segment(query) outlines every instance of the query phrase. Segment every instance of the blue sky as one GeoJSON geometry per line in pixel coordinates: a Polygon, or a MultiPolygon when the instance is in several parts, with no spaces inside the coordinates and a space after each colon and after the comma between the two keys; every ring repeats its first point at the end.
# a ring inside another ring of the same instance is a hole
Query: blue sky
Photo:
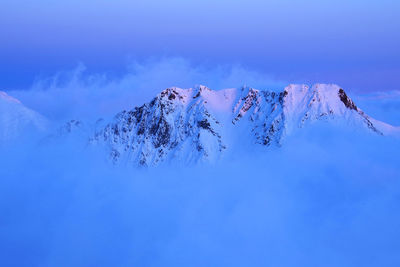
{"type": "Polygon", "coordinates": [[[123,73],[130,61],[144,61],[150,58],[181,57],[188,60],[194,65],[201,64],[207,66],[239,64],[245,68],[269,75],[288,82],[335,82],[351,90],[366,91],[400,90],[400,32],[399,1],[382,0],[378,1],[311,0],[299,1],[278,0],[269,1],[251,0],[245,1],[229,0],[214,1],[152,0],[147,1],[65,0],[56,1],[44,0],[3,0],[0,4],[0,86],[3,90],[29,88],[36,77],[48,76],[58,71],[75,68],[81,61],[92,72],[105,72],[118,75],[123,73]]]}

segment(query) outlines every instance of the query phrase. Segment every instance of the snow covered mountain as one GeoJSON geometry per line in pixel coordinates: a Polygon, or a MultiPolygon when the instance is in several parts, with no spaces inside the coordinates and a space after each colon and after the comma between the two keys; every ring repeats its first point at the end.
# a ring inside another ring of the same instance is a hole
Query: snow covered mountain
{"type": "MultiPolygon", "coordinates": [[[[150,102],[131,110],[118,113],[112,121],[102,126],[97,125],[95,132],[90,138],[90,144],[105,147],[112,161],[127,164],[151,166],[170,161],[174,161],[187,164],[208,161],[212,162],[224,155],[225,151],[239,144],[257,144],[267,146],[279,146],[283,144],[285,136],[289,135],[308,124],[318,121],[328,121],[334,124],[339,124],[358,129],[364,129],[374,134],[382,135],[399,134],[399,129],[371,118],[358,108],[338,85],[317,84],[311,87],[304,85],[289,85],[281,92],[257,90],[252,88],[230,89],[214,91],[204,86],[189,89],[171,88],[166,89],[159,94],[150,102]]],[[[73,126],[80,126],[78,122],[74,121],[73,126]]]]}
{"type": "Polygon", "coordinates": [[[17,140],[23,134],[27,132],[43,132],[47,127],[47,120],[43,116],[36,112],[24,106],[19,100],[12,97],[7,94],[7,93],[0,91],[0,144],[15,140],[17,140]]]}

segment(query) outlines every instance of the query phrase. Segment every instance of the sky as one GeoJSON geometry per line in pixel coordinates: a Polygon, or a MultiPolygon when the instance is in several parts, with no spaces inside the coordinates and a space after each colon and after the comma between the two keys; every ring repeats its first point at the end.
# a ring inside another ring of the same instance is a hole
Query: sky
{"type": "Polygon", "coordinates": [[[23,90],[31,87],[35,81],[62,71],[74,69],[80,64],[85,64],[89,73],[104,73],[117,77],[125,74],[131,62],[143,62],[171,57],[183,58],[193,66],[209,67],[238,65],[247,70],[256,72],[285,82],[312,83],[318,82],[337,83],[349,90],[364,92],[398,90],[400,82],[400,16],[400,2],[395,0],[365,1],[327,0],[323,1],[309,0],[302,1],[276,0],[269,1],[253,0],[188,1],[178,0],[163,1],[159,0],[139,1],[117,0],[112,1],[100,0],[62,0],[58,1],[42,0],[2,0],[0,4],[0,90],[23,90]]]}

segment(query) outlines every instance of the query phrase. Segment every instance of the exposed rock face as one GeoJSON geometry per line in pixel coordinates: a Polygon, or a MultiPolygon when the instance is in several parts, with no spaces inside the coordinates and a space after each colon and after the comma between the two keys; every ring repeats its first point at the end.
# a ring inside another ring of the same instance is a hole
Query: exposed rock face
{"type": "Polygon", "coordinates": [[[266,145],[269,145],[273,143],[279,145],[282,137],[284,126],[283,100],[286,91],[280,93],[265,91],[261,91],[250,88],[251,89],[242,89],[243,97],[239,98],[234,109],[234,118],[233,123],[236,124],[240,119],[249,120],[250,124],[249,126],[255,138],[255,143],[266,145]]]}
{"type": "Polygon", "coordinates": [[[355,110],[357,110],[357,107],[353,102],[346,94],[343,89],[339,89],[339,92],[338,92],[340,99],[344,104],[347,108],[355,110]]]}
{"type": "Polygon", "coordinates": [[[192,89],[169,88],[163,91],[150,102],[129,111],[122,111],[115,116],[114,120],[95,132],[90,139],[91,144],[103,145],[107,147],[111,159],[115,162],[123,162],[127,164],[151,166],[168,160],[178,161],[186,164],[204,161],[214,161],[223,155],[225,150],[229,148],[228,141],[233,135],[242,135],[247,140],[253,140],[252,143],[268,146],[280,146],[287,135],[309,123],[322,120],[341,121],[382,134],[378,128],[379,122],[373,120],[358,108],[342,89],[335,85],[329,85],[317,84],[310,88],[306,85],[290,85],[280,92],[270,91],[262,91],[251,88],[229,89],[214,91],[204,86],[192,89]]]}
{"type": "Polygon", "coordinates": [[[162,92],[149,103],[129,111],[123,111],[116,115],[114,122],[107,125],[104,129],[97,131],[91,141],[93,143],[105,143],[110,145],[112,161],[117,161],[122,159],[126,161],[143,165],[155,165],[169,157],[195,162],[199,160],[218,155],[226,148],[222,141],[219,131],[220,126],[218,121],[210,113],[204,103],[205,100],[200,98],[196,101],[192,96],[194,90],[183,90],[175,88],[173,89],[167,89],[162,92]]]}

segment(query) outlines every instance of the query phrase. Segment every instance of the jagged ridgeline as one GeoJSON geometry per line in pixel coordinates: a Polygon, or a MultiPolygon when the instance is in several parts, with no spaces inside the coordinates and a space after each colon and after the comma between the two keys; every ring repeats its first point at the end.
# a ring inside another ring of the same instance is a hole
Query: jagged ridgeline
{"type": "MultiPolygon", "coordinates": [[[[178,161],[185,164],[218,160],[226,151],[237,145],[238,140],[247,140],[252,144],[266,146],[282,146],[285,136],[292,134],[295,130],[315,121],[325,121],[333,123],[344,123],[349,126],[366,130],[378,135],[391,134],[399,129],[373,119],[366,115],[346,94],[343,89],[335,85],[317,84],[311,87],[304,85],[290,85],[281,91],[258,90],[247,87],[236,89],[228,89],[215,91],[203,86],[188,89],[170,88],[164,90],[148,103],[130,110],[125,110],[117,114],[112,121],[94,131],[89,138],[89,144],[103,146],[107,149],[110,158],[113,162],[137,165],[152,166],[167,161],[178,161]]],[[[78,122],[74,121],[75,127],[78,122]]]]}

